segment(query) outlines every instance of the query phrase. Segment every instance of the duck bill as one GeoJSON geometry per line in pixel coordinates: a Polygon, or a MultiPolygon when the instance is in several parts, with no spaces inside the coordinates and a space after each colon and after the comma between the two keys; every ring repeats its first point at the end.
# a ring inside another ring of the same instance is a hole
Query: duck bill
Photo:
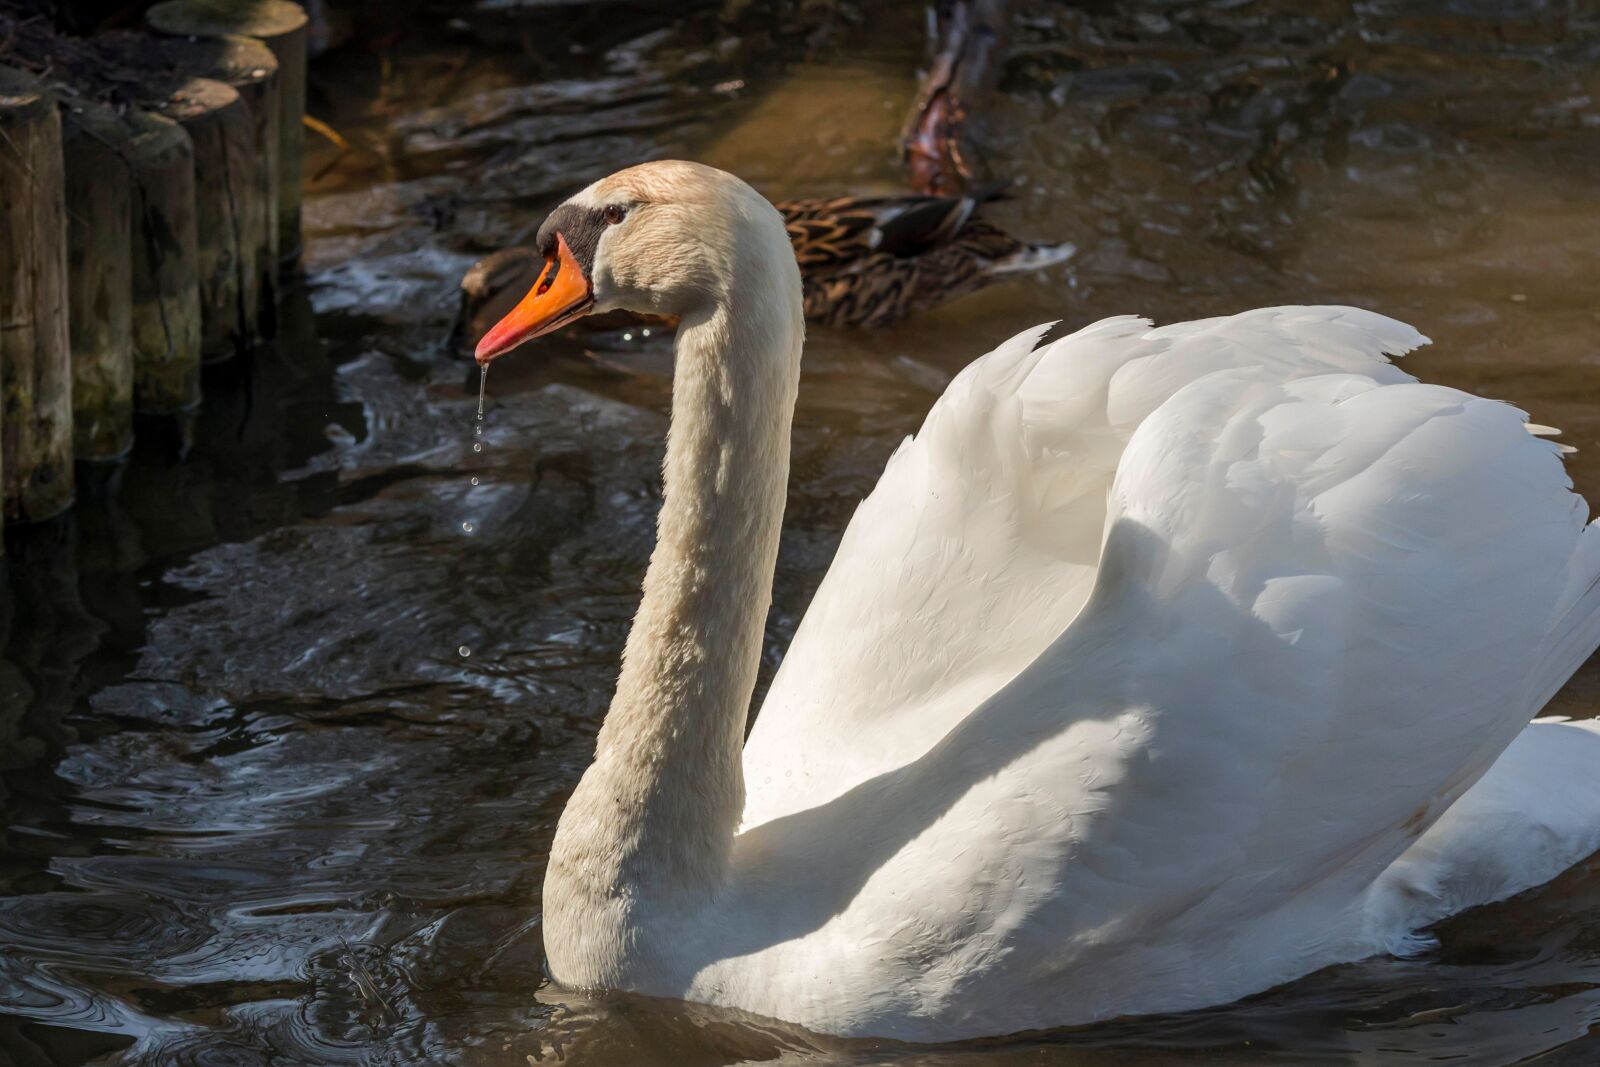
{"type": "Polygon", "coordinates": [[[540,276],[528,294],[477,343],[474,359],[482,365],[510,352],[526,341],[551,332],[588,313],[594,302],[590,282],[562,236],[558,234],[556,252],[547,258],[540,276]]]}

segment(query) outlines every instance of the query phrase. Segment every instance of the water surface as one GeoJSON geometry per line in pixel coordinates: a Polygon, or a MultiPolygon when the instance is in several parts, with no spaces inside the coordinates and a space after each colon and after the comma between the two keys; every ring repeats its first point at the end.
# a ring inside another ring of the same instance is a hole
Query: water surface
{"type": "MultiPolygon", "coordinates": [[[[1544,888],[1443,924],[1434,954],[1338,967],[1227,1009],[938,1049],[836,1042],[723,1013],[631,998],[590,1001],[542,989],[538,893],[550,835],[602,716],[652,540],[671,366],[667,338],[600,334],[555,338],[497,366],[478,438],[476,374],[444,349],[460,274],[482,252],[527,237],[561,196],[626,162],[684,154],[737,170],[774,196],[897,187],[893,142],[923,53],[916,5],[687,6],[681,19],[620,4],[586,15],[554,5],[486,2],[463,14],[401,4],[360,11],[349,41],[314,64],[311,104],[353,147],[311,146],[306,272],[277,345],[208,372],[206,410],[192,426],[150,425],[126,469],[93,477],[71,521],[10,536],[0,678],[0,1064],[721,1064],[754,1061],[863,1064],[1593,1063],[1600,1053],[1600,864],[1587,864],[1544,888]]],[[[770,677],[851,512],[894,446],[965,362],[1029,323],[1139,312],[1164,322],[1278,302],[1358,303],[1415,322],[1436,344],[1408,359],[1425,377],[1512,400],[1565,431],[1578,487],[1600,497],[1600,10],[1591,3],[1023,3],[1015,51],[979,132],[989,168],[1019,181],[995,217],[1027,235],[1080,246],[1068,266],[973,296],[886,333],[814,332],[807,347],[792,483],[763,678],[770,677]]],[[[1600,672],[1586,668],[1553,709],[1583,717],[1600,712],[1600,672]]]]}

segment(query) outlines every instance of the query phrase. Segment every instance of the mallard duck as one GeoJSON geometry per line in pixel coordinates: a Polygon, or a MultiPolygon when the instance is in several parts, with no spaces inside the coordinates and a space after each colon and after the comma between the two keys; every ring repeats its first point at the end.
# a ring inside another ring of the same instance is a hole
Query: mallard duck
{"type": "MultiPolygon", "coordinates": [[[[830,326],[881,327],[976,290],[1004,274],[1044,268],[1064,261],[1076,251],[1072,244],[1038,244],[1022,241],[977,216],[983,202],[994,199],[995,190],[960,196],[846,196],[776,201],[801,270],[806,320],[830,326]]],[[[468,351],[530,288],[544,266],[544,257],[525,245],[495,251],[471,266],[460,283],[460,308],[451,340],[454,348],[468,351]]],[[[608,315],[592,325],[602,328],[621,326],[623,318],[608,315]]],[[[640,322],[638,316],[626,316],[626,322],[640,322]]]]}
{"type": "Polygon", "coordinates": [[[1071,244],[1036,244],[1024,242],[976,216],[980,205],[993,194],[958,196],[904,196],[815,198],[777,202],[801,270],[806,320],[832,326],[880,327],[983,287],[1001,274],[1040,269],[1064,261],[1076,250],[1071,244]]]}

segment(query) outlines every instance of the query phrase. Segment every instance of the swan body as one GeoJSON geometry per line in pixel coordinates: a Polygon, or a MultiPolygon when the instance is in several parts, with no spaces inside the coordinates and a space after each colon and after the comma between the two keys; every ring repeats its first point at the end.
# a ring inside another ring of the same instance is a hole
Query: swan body
{"type": "Polygon", "coordinates": [[[596,756],[561,818],[544,886],[546,954],[556,981],[727,1005],[834,1034],[946,1040],[1223,1003],[1336,963],[1419,947],[1419,929],[1449,913],[1536,886],[1600,846],[1600,732],[1593,723],[1529,722],[1600,641],[1600,540],[1552,445],[1513,407],[1416,380],[1389,361],[1427,340],[1403,323],[1351,307],[1285,307],[1157,328],[1136,317],[1111,318],[1043,345],[1044,325],[1018,334],[958,375],[855,514],[747,739],[743,737],[775,565],[803,325],[798,274],[777,213],[736,178],[694,164],[656,163],[622,172],[577,194],[539,232],[550,273],[478,350],[485,361],[581,311],[621,307],[681,315],[659,537],[596,756]]]}

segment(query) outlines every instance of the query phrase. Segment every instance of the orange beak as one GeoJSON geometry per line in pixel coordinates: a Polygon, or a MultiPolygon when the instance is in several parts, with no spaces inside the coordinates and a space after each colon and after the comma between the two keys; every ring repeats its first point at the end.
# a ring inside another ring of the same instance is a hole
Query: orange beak
{"type": "Polygon", "coordinates": [[[475,359],[481,366],[513,350],[527,340],[549,333],[586,314],[594,303],[590,283],[562,236],[558,233],[556,254],[547,258],[544,270],[530,292],[480,340],[475,349],[475,359]]]}

